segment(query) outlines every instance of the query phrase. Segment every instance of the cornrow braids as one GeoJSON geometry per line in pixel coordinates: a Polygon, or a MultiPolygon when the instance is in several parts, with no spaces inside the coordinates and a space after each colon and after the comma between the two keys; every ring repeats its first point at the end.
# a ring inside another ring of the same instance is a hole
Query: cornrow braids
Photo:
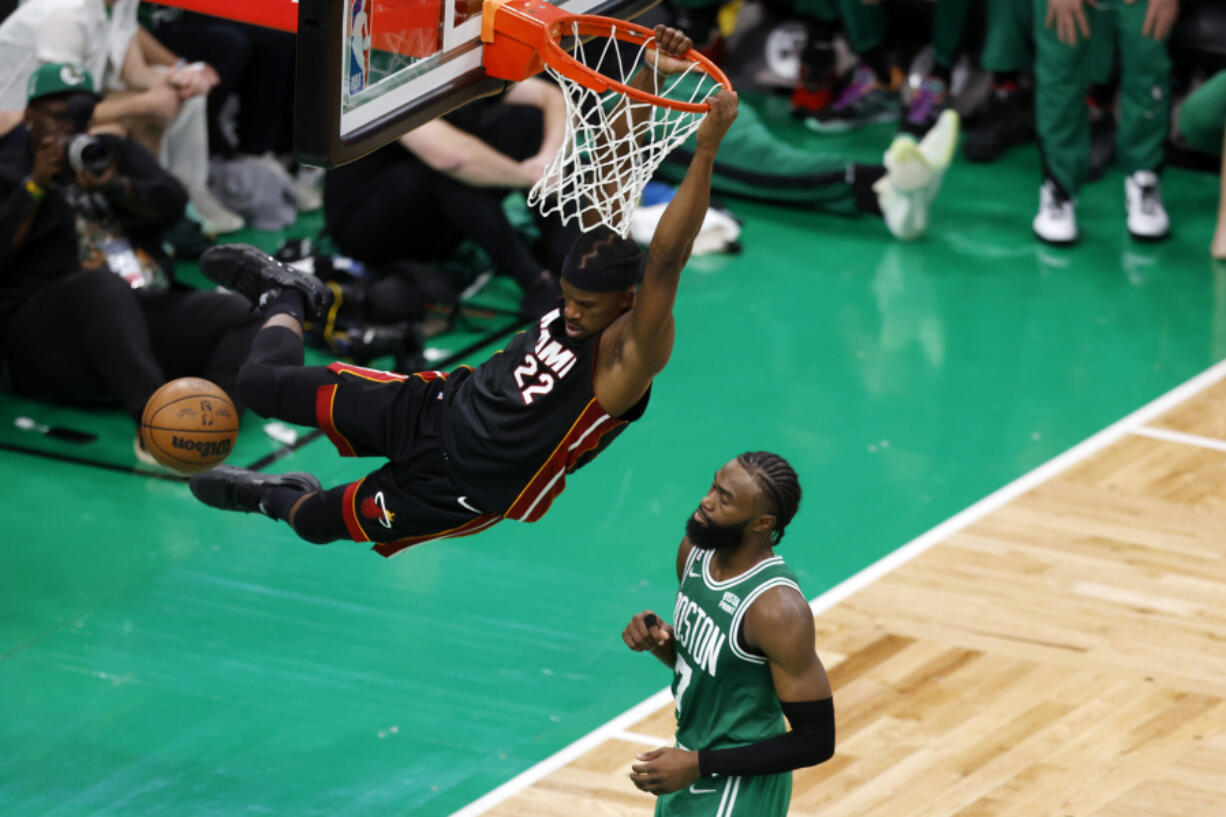
{"type": "Polygon", "coordinates": [[[579,237],[563,261],[561,276],[563,280],[580,289],[590,292],[609,292],[623,290],[633,286],[641,279],[646,258],[638,244],[631,239],[623,237],[607,227],[601,225],[579,237]]]}
{"type": "Polygon", "coordinates": [[[787,461],[778,455],[769,452],[758,451],[743,453],[737,457],[737,462],[749,472],[762,488],[771,505],[776,518],[776,522],[771,539],[772,546],[777,545],[784,535],[785,529],[797,512],[801,498],[801,490],[797,474],[787,461]]]}

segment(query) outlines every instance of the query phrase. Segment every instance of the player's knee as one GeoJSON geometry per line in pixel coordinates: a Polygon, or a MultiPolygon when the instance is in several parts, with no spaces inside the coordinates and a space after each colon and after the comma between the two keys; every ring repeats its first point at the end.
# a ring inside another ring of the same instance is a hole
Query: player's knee
{"type": "Polygon", "coordinates": [[[291,523],[291,527],[300,538],[310,543],[318,545],[324,545],[338,540],[340,537],[332,535],[316,527],[296,521],[291,523]]]}
{"type": "Polygon", "coordinates": [[[347,529],[344,524],[343,515],[337,505],[335,491],[330,492],[319,492],[308,494],[296,504],[290,515],[288,522],[298,536],[311,543],[321,545],[347,538],[347,529]]]}
{"type": "Polygon", "coordinates": [[[265,418],[276,415],[278,387],[278,374],[276,368],[269,365],[248,359],[240,368],[235,383],[239,398],[249,408],[258,415],[265,418]]]}

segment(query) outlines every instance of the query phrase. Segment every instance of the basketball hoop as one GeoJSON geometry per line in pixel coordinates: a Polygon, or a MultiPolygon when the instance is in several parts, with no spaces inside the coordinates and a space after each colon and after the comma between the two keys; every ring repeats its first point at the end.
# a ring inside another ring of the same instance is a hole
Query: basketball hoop
{"type": "Polygon", "coordinates": [[[678,58],[689,63],[684,71],[668,75],[661,74],[647,56],[657,48],[652,30],[614,18],[569,14],[541,0],[485,0],[483,15],[484,68],[489,76],[519,82],[543,70],[556,80],[564,93],[568,112],[563,146],[529,193],[528,202],[546,215],[557,212],[565,224],[574,219],[585,232],[602,223],[624,237],[629,234],[630,216],[652,174],[668,154],[697,129],[710,106],[706,100],[720,88],[732,89],[727,77],[711,61],[692,49],[678,58]],[[650,92],[629,85],[631,78],[642,68],[651,72],[652,84],[650,92]]]}

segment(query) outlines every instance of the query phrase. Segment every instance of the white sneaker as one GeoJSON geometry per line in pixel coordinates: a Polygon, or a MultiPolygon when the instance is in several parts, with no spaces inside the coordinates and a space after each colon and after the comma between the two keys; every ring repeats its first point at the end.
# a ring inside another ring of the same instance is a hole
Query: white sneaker
{"type": "Polygon", "coordinates": [[[195,215],[189,210],[188,214],[200,222],[202,231],[208,234],[228,233],[242,229],[245,224],[243,217],[227,208],[205,187],[189,188],[189,200],[195,215]]]}
{"type": "Polygon", "coordinates": [[[1127,228],[1133,238],[1142,241],[1159,241],[1168,237],[1170,230],[1169,218],[1162,201],[1160,180],[1154,172],[1147,170],[1141,170],[1133,173],[1125,178],[1125,203],[1127,214],[1127,228]]]}
{"type": "Polygon", "coordinates": [[[886,224],[891,233],[900,240],[912,240],[918,238],[926,229],[928,206],[931,200],[929,190],[934,181],[939,185],[939,175],[934,173],[913,137],[907,134],[901,134],[894,139],[882,160],[887,172],[872,185],[886,224]]]}
{"type": "Polygon", "coordinates": [[[271,153],[265,153],[254,158],[289,185],[293,195],[296,209],[300,212],[309,212],[320,209],[322,205],[322,193],[308,181],[291,176],[283,164],[271,153]]]}
{"type": "Polygon", "coordinates": [[[940,189],[944,173],[951,163],[956,151],[960,129],[960,117],[954,109],[947,109],[940,114],[935,125],[928,131],[918,145],[919,150],[932,170],[934,179],[928,185],[929,204],[935,198],[940,189]]]}
{"type": "Polygon", "coordinates": [[[1075,202],[1064,194],[1052,181],[1048,180],[1041,186],[1039,208],[1032,225],[1035,235],[1044,242],[1055,245],[1071,245],[1079,238],[1075,213],[1075,202]]]}

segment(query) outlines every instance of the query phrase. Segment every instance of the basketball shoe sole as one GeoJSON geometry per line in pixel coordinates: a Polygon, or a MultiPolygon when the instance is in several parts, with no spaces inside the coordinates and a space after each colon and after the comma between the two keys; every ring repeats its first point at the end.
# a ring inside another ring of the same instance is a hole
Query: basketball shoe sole
{"type": "Polygon", "coordinates": [[[319,278],[300,271],[278,261],[254,246],[243,244],[226,244],[212,247],[200,256],[199,267],[204,276],[215,283],[244,296],[254,305],[258,306],[264,293],[285,288],[295,289],[303,294],[308,319],[319,319],[332,304],[334,297],[332,290],[319,278]]]}
{"type": "Polygon", "coordinates": [[[873,185],[885,220],[892,234],[901,240],[914,240],[923,234],[927,227],[930,208],[941,186],[944,173],[952,161],[956,148],[960,124],[958,114],[952,110],[945,110],[938,118],[936,123],[918,144],[910,134],[902,133],[895,138],[882,161],[888,172],[873,185]]]}
{"type": "Polygon", "coordinates": [[[941,187],[944,174],[952,162],[956,152],[960,131],[960,117],[954,109],[947,109],[941,112],[932,128],[927,132],[919,142],[918,147],[925,160],[933,171],[934,177],[928,186],[929,203],[934,200],[941,187]]]}
{"type": "Polygon", "coordinates": [[[887,172],[872,185],[885,222],[890,232],[897,238],[905,241],[914,240],[923,234],[927,221],[927,188],[932,182],[933,172],[920,151],[917,142],[908,134],[899,134],[892,143],[882,159],[887,172]]]}
{"type": "Polygon", "coordinates": [[[298,489],[305,493],[322,491],[321,482],[311,474],[303,472],[294,472],[283,474],[266,474],[238,467],[222,465],[193,476],[189,481],[190,490],[197,499],[204,504],[217,509],[249,513],[256,512],[268,514],[262,503],[267,490],[277,487],[289,487],[298,489]]]}

